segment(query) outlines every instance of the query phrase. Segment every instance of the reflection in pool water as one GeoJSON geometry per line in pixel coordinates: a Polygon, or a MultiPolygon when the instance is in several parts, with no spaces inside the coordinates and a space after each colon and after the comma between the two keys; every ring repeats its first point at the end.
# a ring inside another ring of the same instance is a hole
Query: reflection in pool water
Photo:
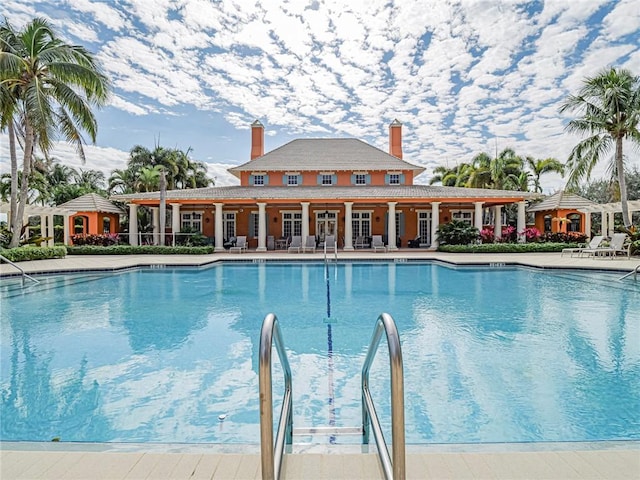
{"type": "MultiPolygon", "coordinates": [[[[260,326],[265,314],[273,311],[279,318],[293,373],[294,426],[357,426],[360,421],[360,371],[376,318],[383,310],[392,314],[398,324],[405,362],[407,443],[443,443],[640,439],[640,290],[635,282],[614,282],[606,275],[553,274],[523,269],[454,269],[432,264],[341,264],[331,267],[331,323],[326,323],[327,301],[323,264],[298,263],[294,264],[220,264],[207,269],[137,270],[119,274],[48,277],[40,286],[23,291],[6,288],[2,300],[0,370],[2,410],[1,440],[68,441],[257,443],[259,438],[257,355],[260,326]]],[[[383,346],[371,371],[372,390],[385,430],[389,432],[388,363],[383,346]]],[[[282,388],[278,365],[274,367],[275,399],[282,388]]],[[[336,441],[359,442],[358,436],[336,441]]]]}

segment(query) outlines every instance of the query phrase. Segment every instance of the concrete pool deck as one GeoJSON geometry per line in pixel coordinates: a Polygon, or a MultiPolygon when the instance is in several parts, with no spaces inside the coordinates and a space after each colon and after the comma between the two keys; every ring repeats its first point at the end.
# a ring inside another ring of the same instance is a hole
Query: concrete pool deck
{"type": "MultiPolygon", "coordinates": [[[[145,445],[119,449],[109,445],[42,443],[0,443],[0,479],[162,479],[261,479],[259,448],[255,445],[241,453],[220,453],[221,449],[202,446],[174,449],[169,446],[145,445]]],[[[640,441],[575,444],[535,444],[456,446],[407,446],[406,469],[408,479],[591,479],[640,479],[640,441]]],[[[435,260],[458,265],[488,265],[496,267],[518,265],[539,268],[574,268],[599,271],[614,271],[624,275],[640,265],[640,258],[594,259],[555,254],[454,254],[408,249],[390,253],[374,253],[370,251],[338,252],[338,260],[435,260]]],[[[256,252],[250,251],[246,253],[220,253],[196,256],[179,255],[109,256],[70,256],[63,259],[32,261],[18,264],[28,274],[105,270],[110,271],[150,265],[204,265],[223,260],[263,261],[276,260],[321,260],[324,254],[290,254],[284,251],[256,252]]],[[[294,446],[294,454],[284,456],[282,479],[373,479],[384,478],[376,453],[354,453],[352,447],[302,453],[303,449],[294,446]]],[[[19,273],[13,266],[2,263],[0,268],[2,278],[19,273]]]]}

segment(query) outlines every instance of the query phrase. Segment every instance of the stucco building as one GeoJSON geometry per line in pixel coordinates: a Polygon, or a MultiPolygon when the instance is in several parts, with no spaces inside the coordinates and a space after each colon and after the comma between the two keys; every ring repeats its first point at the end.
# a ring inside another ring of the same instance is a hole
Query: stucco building
{"type": "MultiPolygon", "coordinates": [[[[533,194],[525,192],[419,185],[413,179],[425,169],[403,159],[402,142],[402,124],[396,120],[389,125],[389,148],[388,153],[355,138],[325,138],[293,140],[269,152],[264,153],[264,127],[258,120],[251,125],[250,161],[228,170],[240,179],[240,186],[213,187],[166,191],[167,233],[188,228],[199,231],[211,238],[216,248],[222,248],[227,238],[246,234],[251,248],[263,251],[272,246],[272,239],[294,236],[316,236],[318,242],[322,242],[325,235],[335,235],[342,249],[353,250],[356,238],[382,234],[390,250],[407,245],[410,240],[423,247],[435,247],[438,226],[453,219],[459,219],[479,228],[491,222],[499,235],[503,221],[502,207],[514,203],[518,205],[517,231],[525,229],[525,200],[533,194]]],[[[142,205],[153,210],[154,243],[158,243],[159,233],[160,192],[112,196],[129,204],[130,218],[136,218],[137,209],[142,205]]],[[[131,243],[136,245],[139,240],[137,225],[134,221],[130,226],[131,243]]]]}

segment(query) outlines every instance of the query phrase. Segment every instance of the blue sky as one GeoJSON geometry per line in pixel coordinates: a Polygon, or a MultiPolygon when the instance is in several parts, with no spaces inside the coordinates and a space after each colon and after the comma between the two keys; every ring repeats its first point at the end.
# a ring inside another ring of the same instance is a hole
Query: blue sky
{"type": "MultiPolygon", "coordinates": [[[[129,149],[138,144],[151,148],[156,144],[192,150],[191,158],[209,163],[209,171],[221,186],[237,182],[225,169],[249,160],[251,122],[258,118],[265,126],[266,151],[300,137],[355,137],[388,151],[388,125],[397,117],[403,124],[404,160],[427,167],[419,183],[427,183],[435,166],[468,162],[477,153],[512,147],[519,154],[564,160],[579,138],[563,132],[568,117],[558,114],[558,105],[581,85],[581,81],[604,67],[619,66],[640,74],[640,9],[636,0],[553,0],[542,2],[483,0],[333,0],[233,0],[60,0],[3,0],[0,11],[18,29],[36,15],[49,18],[65,41],[85,46],[97,56],[114,86],[109,106],[98,112],[99,132],[96,147],[88,147],[86,167],[109,171],[125,167],[129,149]]],[[[61,144],[53,154],[65,164],[81,166],[72,148],[61,144]]],[[[542,181],[547,193],[563,187],[563,180],[552,175],[542,181]]],[[[7,138],[0,134],[2,171],[8,170],[7,138]]],[[[640,165],[640,152],[627,147],[628,165],[640,165]]],[[[604,165],[593,174],[597,178],[606,175],[604,165]]]]}

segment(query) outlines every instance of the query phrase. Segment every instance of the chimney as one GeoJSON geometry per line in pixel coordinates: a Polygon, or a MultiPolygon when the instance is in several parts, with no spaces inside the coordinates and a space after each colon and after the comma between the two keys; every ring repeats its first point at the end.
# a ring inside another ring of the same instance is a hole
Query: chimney
{"type": "Polygon", "coordinates": [[[389,125],[389,154],[398,158],[401,159],[403,158],[402,149],[402,124],[396,119],[389,125]]]}
{"type": "Polygon", "coordinates": [[[264,127],[259,120],[255,120],[251,125],[251,150],[250,159],[252,160],[259,157],[264,155],[264,127]]]}

